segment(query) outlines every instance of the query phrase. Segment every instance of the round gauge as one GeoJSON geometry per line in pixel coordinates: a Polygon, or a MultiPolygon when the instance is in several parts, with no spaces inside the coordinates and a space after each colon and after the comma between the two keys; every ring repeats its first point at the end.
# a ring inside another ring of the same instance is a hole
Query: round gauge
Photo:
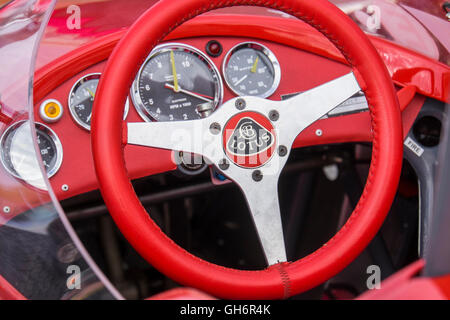
{"type": "MultiPolygon", "coordinates": [[[[96,91],[99,81],[101,74],[99,73],[92,73],[84,76],[77,81],[72,88],[69,95],[68,104],[70,112],[74,120],[81,126],[86,129],[90,131],[93,105],[96,91]]],[[[129,106],[129,102],[127,98],[124,114],[124,120],[128,114],[129,106]]]]}
{"type": "Polygon", "coordinates": [[[132,89],[132,98],[138,112],[145,121],[172,121],[197,119],[208,116],[221,103],[223,95],[223,85],[218,70],[209,58],[197,49],[183,44],[171,43],[156,47],[149,56],[141,68],[134,82],[132,89]]]}
{"type": "MultiPolygon", "coordinates": [[[[0,139],[1,156],[0,158],[3,165],[8,172],[15,177],[21,179],[38,188],[45,189],[45,184],[42,177],[38,161],[36,157],[30,124],[29,121],[21,121],[12,125],[5,131],[0,139]]],[[[36,138],[43,164],[49,178],[53,176],[59,169],[62,163],[63,153],[61,142],[55,133],[48,127],[40,123],[35,123],[36,133],[36,138]]]]}
{"type": "Polygon", "coordinates": [[[224,60],[223,67],[223,72],[225,81],[230,89],[239,96],[255,96],[265,98],[273,94],[279,85],[281,77],[281,71],[279,63],[274,54],[267,48],[260,44],[252,42],[247,42],[239,44],[231,49],[227,54],[224,60]]]}

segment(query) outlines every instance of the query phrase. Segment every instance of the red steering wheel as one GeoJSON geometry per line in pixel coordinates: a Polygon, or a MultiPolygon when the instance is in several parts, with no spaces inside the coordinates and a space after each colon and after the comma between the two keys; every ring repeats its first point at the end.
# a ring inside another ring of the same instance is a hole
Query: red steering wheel
{"type": "Polygon", "coordinates": [[[156,268],[177,282],[208,292],[218,297],[244,299],[286,298],[314,287],[336,274],[352,261],[368,244],[380,227],[393,201],[400,174],[402,159],[402,133],[399,105],[391,79],[377,52],[365,34],[339,9],[325,0],[161,0],[138,19],[117,46],[109,59],[99,85],[95,101],[92,128],[92,145],[96,171],[103,197],[114,220],[126,238],[143,257],[156,268]],[[210,10],[237,5],[263,6],[283,11],[306,22],[321,32],[343,53],[353,72],[283,102],[251,97],[236,98],[225,103],[207,119],[174,122],[130,123],[123,127],[122,116],[126,98],[133,80],[149,52],[173,29],[185,21],[210,10]],[[185,151],[202,155],[241,188],[245,196],[269,266],[263,271],[242,271],[214,265],[192,255],[178,246],[166,236],[152,220],[138,199],[128,178],[123,155],[125,143],[152,147],[185,151]],[[277,192],[278,177],[286,162],[295,138],[304,129],[360,90],[364,90],[370,109],[373,134],[373,149],[370,170],[363,194],[351,217],[337,234],[317,251],[298,261],[288,262],[286,258],[277,192]],[[257,137],[257,148],[243,152],[236,145],[249,142],[251,137],[257,137]]]}

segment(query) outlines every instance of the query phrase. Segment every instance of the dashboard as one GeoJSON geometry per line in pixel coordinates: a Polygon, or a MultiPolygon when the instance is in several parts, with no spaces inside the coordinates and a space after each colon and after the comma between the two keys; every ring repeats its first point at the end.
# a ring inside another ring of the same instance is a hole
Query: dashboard
{"type": "MultiPolygon", "coordinates": [[[[181,121],[206,117],[220,107],[221,103],[239,95],[252,95],[275,100],[287,99],[292,96],[349,73],[351,69],[334,50],[317,38],[317,34],[306,28],[300,30],[305,38],[294,40],[288,30],[293,22],[298,29],[298,23],[281,19],[255,37],[246,36],[244,31],[237,33],[227,19],[225,24],[218,23],[214,30],[217,36],[205,36],[205,24],[201,21],[185,27],[184,31],[175,34],[153,50],[143,63],[134,81],[124,108],[124,122],[158,121],[181,121]]],[[[98,189],[90,145],[90,123],[95,92],[108,58],[123,32],[106,36],[65,55],[36,73],[34,118],[40,151],[53,189],[59,201],[98,189]]],[[[325,117],[301,133],[293,147],[301,147],[310,145],[371,140],[370,119],[364,95],[360,93],[347,101],[325,117]]],[[[26,135],[25,122],[16,122],[1,134],[2,164],[0,171],[1,178],[15,181],[17,185],[42,189],[47,188],[31,174],[38,164],[25,161],[23,149],[31,150],[32,142],[22,138],[26,135]]],[[[416,64],[429,66],[437,81],[447,69],[436,62],[382,40],[374,38],[375,44],[381,54],[399,89],[412,83],[416,85],[419,93],[425,94],[421,88],[431,91],[426,95],[445,99],[437,89],[419,85],[424,80],[419,77],[402,78],[399,71],[412,66],[401,66],[402,61],[411,61],[413,56],[416,64]]],[[[175,155],[171,151],[128,145],[124,147],[124,155],[130,179],[135,179],[177,169],[175,155]]],[[[425,99],[423,95],[417,94],[403,114],[405,134],[409,130],[425,99]]],[[[21,206],[16,207],[19,214],[21,206]]],[[[250,28],[253,22],[249,19],[250,28]]]]}
{"type": "MultiPolygon", "coordinates": [[[[238,95],[253,95],[278,100],[303,91],[348,73],[349,66],[298,49],[259,39],[217,37],[181,39],[165,43],[155,48],[143,64],[134,82],[124,109],[124,120],[128,122],[153,121],[180,121],[206,117],[227,100],[238,95]],[[295,56],[302,63],[290,64],[291,56],[295,56]]],[[[96,89],[106,61],[101,61],[70,77],[36,103],[35,118],[38,128],[44,129],[40,140],[49,142],[39,145],[53,189],[57,192],[58,198],[63,199],[96,189],[97,185],[90,147],[90,122],[96,89]]],[[[172,152],[129,145],[125,149],[126,164],[132,179],[176,169],[172,152]]],[[[35,187],[46,188],[36,184],[26,172],[14,176],[35,187]]],[[[368,106],[359,99],[345,107],[361,111],[368,106]]],[[[15,154],[14,150],[3,154],[8,158],[13,158],[9,161],[11,173],[19,161],[9,155],[15,154]]],[[[14,136],[12,128],[10,133],[6,132],[3,136],[14,136]]],[[[16,139],[16,145],[24,144],[16,139]]]]}

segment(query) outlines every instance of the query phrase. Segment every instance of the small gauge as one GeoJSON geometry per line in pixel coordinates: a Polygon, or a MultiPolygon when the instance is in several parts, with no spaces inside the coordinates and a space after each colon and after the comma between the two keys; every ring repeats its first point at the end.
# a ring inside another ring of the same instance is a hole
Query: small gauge
{"type": "Polygon", "coordinates": [[[225,81],[230,89],[236,94],[240,96],[254,96],[266,98],[272,95],[278,87],[281,77],[281,71],[279,63],[275,55],[266,47],[260,44],[252,42],[247,42],[239,44],[231,49],[227,54],[223,63],[223,72],[225,81]]]}
{"type": "Polygon", "coordinates": [[[213,112],[222,101],[223,93],[223,86],[219,72],[214,64],[207,56],[197,49],[187,45],[176,43],[168,43],[157,47],[152,51],[141,68],[131,88],[132,98],[138,112],[145,121],[173,121],[198,119],[207,116],[213,112]]]}
{"type": "MultiPolygon", "coordinates": [[[[70,112],[74,120],[81,126],[86,129],[90,131],[93,105],[96,91],[99,81],[101,74],[99,73],[92,73],[84,76],[77,81],[72,88],[69,95],[68,104],[70,112]]],[[[125,107],[124,116],[124,120],[128,114],[129,106],[129,100],[127,99],[125,107]]]]}
{"type": "MultiPolygon", "coordinates": [[[[29,121],[21,121],[12,125],[5,131],[0,139],[1,157],[1,161],[6,170],[13,176],[41,189],[46,189],[41,173],[38,161],[36,157],[31,129],[29,121]]],[[[39,148],[43,164],[49,178],[53,176],[59,169],[62,163],[63,153],[61,142],[53,130],[41,123],[35,123],[37,144],[39,148]]]]}

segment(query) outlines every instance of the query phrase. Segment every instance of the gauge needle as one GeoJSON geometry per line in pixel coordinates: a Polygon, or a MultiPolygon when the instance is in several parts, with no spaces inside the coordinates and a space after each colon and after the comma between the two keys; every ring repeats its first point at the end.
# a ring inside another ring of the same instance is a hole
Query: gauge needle
{"type": "Polygon", "coordinates": [[[173,79],[174,83],[174,90],[175,92],[179,92],[180,90],[178,82],[178,80],[175,63],[174,56],[174,54],[172,50],[170,52],[170,60],[172,68],[173,79]]]}
{"type": "Polygon", "coordinates": [[[95,93],[88,88],[86,88],[89,93],[92,97],[94,100],[95,98],[95,93]]]}
{"type": "Polygon", "coordinates": [[[170,84],[166,83],[165,86],[166,88],[174,90],[176,92],[180,92],[197,98],[207,102],[211,102],[215,99],[214,98],[209,96],[198,93],[197,93],[180,88],[178,89],[180,90],[176,91],[174,86],[170,84]]]}
{"type": "Polygon", "coordinates": [[[259,58],[258,56],[255,60],[255,61],[250,71],[253,73],[255,73],[257,68],[258,60],[259,62],[259,58]]]}
{"type": "Polygon", "coordinates": [[[248,77],[247,73],[246,75],[245,75],[239,80],[234,83],[235,87],[236,86],[238,85],[248,77]]]}
{"type": "MultiPolygon", "coordinates": [[[[88,88],[86,88],[89,93],[92,97],[94,100],[95,98],[95,93],[91,90],[88,88]]],[[[88,123],[90,122],[92,115],[92,110],[91,112],[87,118],[86,121],[88,123]]]]}

